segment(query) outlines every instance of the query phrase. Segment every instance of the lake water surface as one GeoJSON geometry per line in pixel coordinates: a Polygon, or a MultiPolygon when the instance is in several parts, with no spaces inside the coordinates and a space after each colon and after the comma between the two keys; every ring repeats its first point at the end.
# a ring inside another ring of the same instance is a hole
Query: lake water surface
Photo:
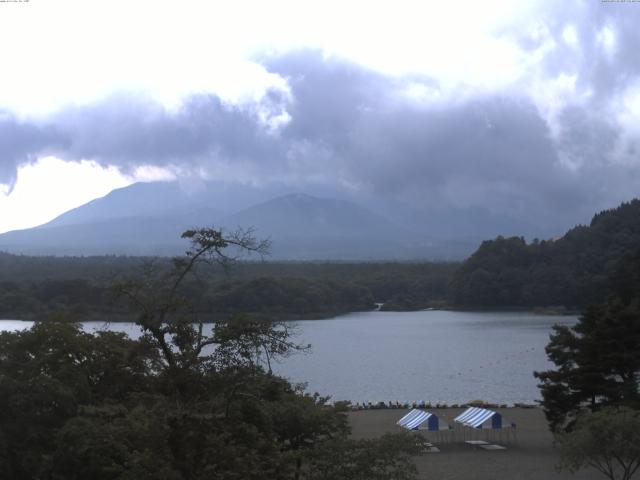
{"type": "MultiPolygon", "coordinates": [[[[544,351],[553,324],[575,324],[576,316],[544,316],[519,312],[480,312],[420,311],[416,312],[365,312],[349,314],[330,319],[297,322],[296,338],[300,343],[312,345],[311,353],[295,355],[280,362],[273,370],[295,382],[308,382],[308,390],[331,396],[334,400],[369,401],[421,401],[459,403],[477,399],[498,403],[532,402],[540,397],[532,371],[551,368],[544,351]]],[[[133,323],[115,323],[108,326],[112,330],[125,331],[135,338],[139,331],[133,323]]],[[[30,322],[1,320],[0,330],[12,330],[30,327],[30,322]]],[[[87,331],[105,328],[102,322],[85,322],[87,331]]]]}

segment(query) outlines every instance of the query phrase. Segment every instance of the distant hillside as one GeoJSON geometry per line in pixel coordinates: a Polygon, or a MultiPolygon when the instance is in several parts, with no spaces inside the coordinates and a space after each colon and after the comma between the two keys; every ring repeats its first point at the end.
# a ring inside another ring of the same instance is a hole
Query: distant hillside
{"type": "Polygon", "coordinates": [[[168,216],[172,213],[199,205],[199,199],[194,195],[189,195],[175,182],[160,182],[148,183],[140,182],[123,188],[115,189],[105,196],[91,201],[79,207],[66,212],[39,228],[45,228],[101,222],[110,220],[135,217],[139,218],[168,216]]]}
{"type": "MultiPolygon", "coordinates": [[[[186,285],[202,315],[227,315],[236,312],[249,312],[267,314],[274,318],[309,318],[326,317],[348,312],[373,309],[373,301],[398,305],[398,299],[410,300],[410,308],[419,309],[442,304],[446,296],[446,289],[458,264],[434,262],[299,262],[237,262],[229,272],[212,265],[201,265],[198,271],[198,280],[186,285]]],[[[125,302],[117,301],[110,286],[117,280],[141,275],[149,264],[150,258],[117,256],[71,257],[35,257],[0,253],[0,318],[45,319],[62,314],[74,320],[115,320],[130,319],[132,314],[125,302]]],[[[153,263],[158,270],[169,268],[171,263],[168,258],[154,258],[153,263]]]]}
{"type": "Polygon", "coordinates": [[[304,260],[329,258],[334,259],[343,259],[408,258],[406,249],[428,247],[428,243],[413,243],[415,235],[385,218],[349,201],[334,199],[323,199],[303,194],[290,194],[250,207],[223,219],[222,224],[228,228],[252,225],[260,235],[271,237],[273,244],[272,257],[304,260]]]}
{"type": "Polygon", "coordinates": [[[65,213],[38,228],[43,228],[90,223],[133,217],[141,218],[168,217],[187,214],[202,209],[214,210],[222,214],[229,214],[263,201],[288,193],[286,189],[275,187],[265,188],[243,185],[231,185],[221,182],[209,181],[183,185],[178,182],[141,182],[114,190],[105,196],[91,201],[65,213]]]}
{"type": "Polygon", "coordinates": [[[479,248],[461,267],[456,273],[450,289],[451,302],[462,307],[527,307],[564,305],[568,307],[580,307],[584,305],[603,301],[607,295],[607,277],[614,272],[617,261],[625,254],[640,248],[640,200],[636,199],[616,208],[595,214],[589,226],[577,226],[557,240],[538,241],[528,244],[520,237],[502,238],[483,242],[479,248]]]}
{"type": "Polygon", "coordinates": [[[175,255],[184,252],[185,242],[179,238],[184,230],[198,226],[212,226],[230,229],[254,227],[256,237],[272,239],[272,259],[305,260],[358,260],[461,259],[478,244],[472,239],[434,239],[413,226],[402,226],[352,201],[301,194],[282,194],[283,188],[275,187],[230,186],[217,182],[205,182],[186,191],[176,182],[138,183],[118,190],[63,214],[46,224],[34,228],[0,234],[0,251],[31,255],[175,255]]]}
{"type": "Polygon", "coordinates": [[[17,253],[33,255],[97,255],[114,254],[137,255],[175,255],[183,252],[186,244],[180,237],[181,233],[194,226],[214,224],[223,214],[213,209],[199,208],[201,209],[188,209],[168,215],[129,216],[118,218],[108,218],[74,224],[50,224],[31,229],[8,232],[0,236],[0,250],[17,253]]]}

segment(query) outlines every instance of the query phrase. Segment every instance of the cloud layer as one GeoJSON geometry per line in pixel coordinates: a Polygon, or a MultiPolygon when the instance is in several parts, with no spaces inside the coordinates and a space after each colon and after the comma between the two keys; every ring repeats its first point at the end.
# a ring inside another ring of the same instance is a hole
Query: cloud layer
{"type": "Polygon", "coordinates": [[[268,89],[259,98],[232,104],[206,92],[189,96],[179,108],[168,109],[150,98],[121,94],[93,103],[64,109],[40,119],[21,118],[8,111],[0,113],[0,183],[11,185],[19,167],[49,154],[70,161],[88,159],[129,172],[148,165],[166,168],[180,175],[196,175],[214,179],[259,183],[287,183],[303,189],[305,184],[327,185],[363,197],[386,198],[412,205],[415,209],[480,207],[498,215],[523,218],[558,229],[589,217],[595,210],[611,206],[640,194],[640,58],[636,53],[640,48],[640,8],[616,8],[594,2],[577,3],[573,8],[555,2],[532,25],[505,30],[500,34],[515,44],[527,60],[520,75],[508,89],[473,88],[472,80],[457,96],[432,76],[399,77],[386,75],[335,57],[324,57],[320,51],[301,50],[260,60],[265,69],[283,79],[282,87],[268,89]]]}

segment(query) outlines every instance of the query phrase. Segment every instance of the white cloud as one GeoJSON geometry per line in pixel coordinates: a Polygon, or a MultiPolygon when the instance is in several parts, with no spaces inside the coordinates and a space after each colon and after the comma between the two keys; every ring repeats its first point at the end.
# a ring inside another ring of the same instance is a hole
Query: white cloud
{"type": "Polygon", "coordinates": [[[320,48],[328,54],[349,58],[376,70],[397,75],[416,73],[434,76],[452,89],[462,84],[493,88],[512,81],[518,74],[518,51],[495,33],[504,26],[525,17],[530,9],[506,0],[489,0],[469,3],[408,1],[393,2],[316,2],[295,0],[218,2],[193,1],[169,2],[142,0],[135,1],[59,0],[55,2],[31,2],[19,8],[4,9],[0,18],[0,42],[13,46],[0,51],[4,74],[0,77],[0,107],[8,107],[20,114],[45,114],[63,105],[88,103],[116,91],[140,91],[150,94],[168,106],[174,106],[188,93],[215,92],[227,100],[237,102],[246,99],[272,85],[282,87],[282,79],[268,73],[252,59],[255,55],[304,47],[320,48]]]}
{"type": "Polygon", "coordinates": [[[90,161],[83,161],[79,163],[68,163],[50,156],[32,165],[23,166],[18,172],[18,180],[10,196],[0,192],[0,233],[10,230],[28,228],[47,222],[63,212],[81,205],[93,199],[104,195],[116,188],[123,187],[133,182],[133,179],[123,176],[114,168],[103,168],[90,161]]]}
{"type": "Polygon", "coordinates": [[[579,45],[578,33],[574,25],[567,25],[564,29],[562,33],[563,40],[570,46],[574,48],[578,47],[579,45]]]}
{"type": "Polygon", "coordinates": [[[605,26],[599,31],[597,35],[597,39],[606,53],[610,57],[615,53],[616,47],[616,39],[615,34],[611,27],[605,26]]]}

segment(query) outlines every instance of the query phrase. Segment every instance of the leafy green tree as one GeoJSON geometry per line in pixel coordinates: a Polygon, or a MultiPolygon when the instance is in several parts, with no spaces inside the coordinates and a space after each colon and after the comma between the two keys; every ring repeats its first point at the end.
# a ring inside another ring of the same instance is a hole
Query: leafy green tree
{"type": "Polygon", "coordinates": [[[640,411],[627,408],[606,407],[597,412],[593,413],[587,411],[580,414],[571,432],[561,434],[557,438],[557,443],[560,449],[561,459],[560,467],[575,472],[585,467],[593,467],[611,480],[630,480],[640,466],[640,411]]]}
{"type": "Polygon", "coordinates": [[[195,274],[199,263],[214,263],[226,268],[243,252],[253,252],[263,255],[268,253],[269,243],[255,240],[252,230],[239,230],[227,236],[220,231],[209,228],[184,231],[182,237],[192,242],[184,257],[174,258],[172,268],[159,270],[152,264],[146,265],[143,277],[130,279],[119,283],[114,287],[116,294],[128,298],[137,314],[136,322],[144,331],[144,339],[159,350],[168,369],[173,375],[177,371],[199,367],[206,359],[201,356],[203,349],[218,342],[214,335],[206,335],[193,303],[185,289],[189,287],[186,281],[190,274],[195,274]],[[228,247],[234,249],[234,255],[229,255],[225,251],[228,247]]]}
{"type": "Polygon", "coordinates": [[[168,447],[170,431],[165,422],[159,422],[155,415],[140,406],[128,411],[120,406],[107,406],[98,408],[86,409],[78,416],[68,421],[58,433],[56,439],[58,446],[52,460],[53,478],[63,480],[80,480],[89,478],[99,480],[124,479],[157,479],[178,480],[184,478],[170,463],[172,456],[168,447]]]}
{"type": "Polygon", "coordinates": [[[308,465],[303,471],[303,480],[411,480],[416,478],[417,471],[415,465],[411,460],[412,457],[420,454],[423,438],[418,435],[407,433],[400,434],[387,434],[376,440],[356,440],[341,438],[324,443],[319,447],[308,452],[308,465]]]}
{"type": "Polygon", "coordinates": [[[559,431],[571,427],[578,413],[585,407],[594,410],[610,405],[640,408],[639,376],[640,368],[640,284],[634,276],[627,273],[640,271],[640,253],[623,257],[617,272],[612,279],[614,293],[605,304],[587,307],[575,327],[555,326],[546,350],[550,359],[558,369],[534,373],[541,382],[540,387],[543,398],[542,403],[552,431],[559,431]]]}
{"type": "Polygon", "coordinates": [[[21,332],[4,332],[0,334],[0,439],[6,470],[12,473],[5,478],[38,478],[51,468],[52,454],[57,446],[57,433],[69,420],[78,416],[83,405],[93,405],[105,402],[116,403],[150,388],[154,380],[151,374],[157,364],[156,352],[117,333],[105,332],[93,335],[82,332],[78,324],[52,323],[37,323],[29,330],[21,332]]]}

